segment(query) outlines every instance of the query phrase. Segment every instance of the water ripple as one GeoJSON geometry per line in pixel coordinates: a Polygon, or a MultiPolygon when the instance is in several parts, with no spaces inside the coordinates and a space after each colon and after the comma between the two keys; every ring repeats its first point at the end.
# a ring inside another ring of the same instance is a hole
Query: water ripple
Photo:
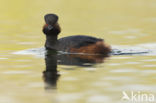
{"type": "MultiPolygon", "coordinates": [[[[133,46],[125,45],[113,45],[112,47],[112,51],[111,55],[154,55],[155,57],[156,53],[156,43],[150,43],[146,44],[141,44],[133,46]]],[[[15,52],[12,54],[27,55],[34,55],[38,57],[44,57],[44,55],[46,52],[45,48],[34,48],[32,49],[24,50],[15,52]]],[[[64,54],[64,52],[61,52],[59,53],[64,54]]],[[[67,54],[66,52],[65,54],[67,54]]]]}

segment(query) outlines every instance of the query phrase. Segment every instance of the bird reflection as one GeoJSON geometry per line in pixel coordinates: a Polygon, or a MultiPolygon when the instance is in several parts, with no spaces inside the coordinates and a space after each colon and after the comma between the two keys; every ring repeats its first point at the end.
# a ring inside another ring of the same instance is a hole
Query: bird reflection
{"type": "Polygon", "coordinates": [[[76,54],[58,54],[55,52],[47,52],[45,56],[45,60],[46,68],[44,72],[43,73],[43,78],[46,85],[45,86],[46,91],[48,89],[56,89],[57,87],[57,82],[60,76],[59,71],[57,69],[57,65],[69,65],[82,66],[86,67],[87,66],[93,66],[95,64],[99,63],[103,63],[105,58],[109,56],[103,55],[92,55],[76,54]]]}

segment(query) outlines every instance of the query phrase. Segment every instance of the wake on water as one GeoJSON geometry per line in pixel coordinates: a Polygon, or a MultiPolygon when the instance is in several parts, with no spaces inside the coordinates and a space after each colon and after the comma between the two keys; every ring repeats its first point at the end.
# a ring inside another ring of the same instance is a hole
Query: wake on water
{"type": "MultiPolygon", "coordinates": [[[[156,56],[156,43],[149,43],[147,44],[141,44],[133,46],[125,45],[113,45],[112,47],[112,51],[111,55],[149,55],[156,56]]],[[[44,57],[46,52],[45,48],[44,47],[42,48],[36,48],[25,50],[15,52],[12,54],[27,55],[34,55],[38,57],[44,57]]],[[[69,54],[71,53],[63,52],[59,52],[59,54],[69,54]]]]}

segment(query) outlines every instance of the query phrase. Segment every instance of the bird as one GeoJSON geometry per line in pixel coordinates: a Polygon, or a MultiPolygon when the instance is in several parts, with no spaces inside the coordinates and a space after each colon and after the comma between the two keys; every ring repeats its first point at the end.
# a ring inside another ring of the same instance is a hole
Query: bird
{"type": "Polygon", "coordinates": [[[61,28],[58,22],[59,17],[55,14],[49,13],[51,14],[46,14],[44,17],[45,23],[42,30],[46,37],[45,46],[46,50],[52,50],[65,52],[72,53],[77,53],[92,54],[96,54],[109,55],[111,51],[111,49],[110,45],[106,44],[103,39],[94,37],[93,36],[79,35],[69,36],[58,39],[58,35],[60,34],[61,30],[61,28]]]}

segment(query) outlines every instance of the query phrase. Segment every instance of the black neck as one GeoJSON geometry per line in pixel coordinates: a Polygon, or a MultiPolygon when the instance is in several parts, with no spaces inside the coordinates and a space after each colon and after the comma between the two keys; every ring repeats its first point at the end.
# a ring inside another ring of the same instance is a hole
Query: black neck
{"type": "Polygon", "coordinates": [[[61,29],[58,23],[57,22],[54,26],[53,24],[53,28],[50,29],[50,27],[49,29],[47,25],[46,24],[43,28],[43,32],[46,36],[46,40],[45,47],[48,49],[52,49],[57,50],[56,47],[57,49],[57,44],[58,40],[57,39],[58,35],[61,31],[61,29]]]}
{"type": "Polygon", "coordinates": [[[55,49],[56,48],[57,40],[58,42],[57,38],[57,35],[46,35],[46,40],[45,47],[48,49],[55,49]]]}

